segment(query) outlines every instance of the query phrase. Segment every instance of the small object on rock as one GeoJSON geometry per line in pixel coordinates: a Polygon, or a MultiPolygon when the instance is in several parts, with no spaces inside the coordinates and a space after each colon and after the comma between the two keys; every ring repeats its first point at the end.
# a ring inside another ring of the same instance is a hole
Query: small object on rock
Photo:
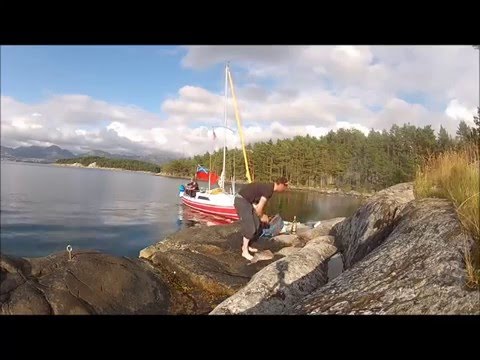
{"type": "Polygon", "coordinates": [[[66,249],[68,253],[69,259],[70,262],[72,259],[72,247],[71,245],[67,245],[66,249]]]}
{"type": "Polygon", "coordinates": [[[260,237],[273,237],[281,233],[284,226],[284,222],[280,215],[278,214],[277,214],[271,218],[269,218],[269,224],[265,226],[262,230],[260,237]]]}
{"type": "Polygon", "coordinates": [[[297,228],[296,216],[294,216],[293,222],[291,228],[291,234],[296,234],[297,228]]]}
{"type": "Polygon", "coordinates": [[[321,223],[323,222],[319,221],[315,223],[313,227],[314,228],[315,228],[321,225],[321,223]]]}
{"type": "Polygon", "coordinates": [[[327,274],[328,282],[332,280],[342,273],[343,271],[343,261],[342,257],[340,253],[338,253],[334,255],[328,260],[328,270],[327,274]]]}

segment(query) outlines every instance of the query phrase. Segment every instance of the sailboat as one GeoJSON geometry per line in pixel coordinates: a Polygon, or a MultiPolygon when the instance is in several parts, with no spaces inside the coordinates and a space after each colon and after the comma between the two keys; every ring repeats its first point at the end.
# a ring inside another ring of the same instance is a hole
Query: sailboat
{"type": "MultiPolygon", "coordinates": [[[[186,185],[180,185],[179,190],[179,196],[183,204],[193,209],[204,213],[218,216],[233,220],[238,220],[239,216],[234,206],[235,193],[235,176],[232,177],[232,187],[229,193],[225,188],[226,144],[226,131],[224,131],[223,162],[222,171],[220,177],[210,169],[197,165],[196,178],[208,182],[208,189],[193,191],[191,190],[187,191],[186,185]],[[216,183],[219,187],[211,190],[211,185],[216,183]]],[[[252,182],[249,169],[247,156],[237,103],[231,74],[228,62],[225,67],[225,89],[224,126],[225,130],[229,129],[227,123],[228,84],[230,84],[238,130],[240,137],[244,158],[246,170],[246,175],[248,183],[252,182]]]]}

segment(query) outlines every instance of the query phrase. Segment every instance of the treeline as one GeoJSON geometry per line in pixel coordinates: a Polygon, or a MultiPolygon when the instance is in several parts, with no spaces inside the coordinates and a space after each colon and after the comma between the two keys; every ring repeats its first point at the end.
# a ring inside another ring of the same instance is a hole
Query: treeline
{"type": "MultiPolygon", "coordinates": [[[[350,189],[364,191],[379,190],[397,183],[414,180],[416,167],[430,156],[477,141],[480,136],[480,123],[475,116],[476,128],[469,127],[463,120],[459,125],[455,137],[451,137],[442,126],[436,135],[431,126],[419,127],[408,124],[402,126],[394,125],[387,131],[371,131],[367,136],[355,129],[340,129],[336,132],[332,131],[320,138],[309,136],[297,136],[292,139],[262,142],[247,146],[250,172],[255,181],[270,181],[280,176],[287,176],[291,184],[298,187],[336,187],[346,190],[350,189]]],[[[163,173],[180,176],[191,176],[195,173],[197,164],[207,167],[220,174],[222,166],[223,148],[212,154],[208,153],[181,160],[176,160],[163,165],[163,173]]],[[[234,171],[236,180],[246,180],[242,149],[232,149],[227,151],[226,178],[230,179],[234,171]]]]}
{"type": "Polygon", "coordinates": [[[116,168],[135,171],[145,171],[157,173],[161,172],[161,167],[155,164],[150,163],[137,160],[121,159],[116,159],[94,156],[87,156],[89,157],[84,157],[64,159],[60,159],[55,162],[61,164],[70,164],[79,163],[85,166],[95,163],[98,167],[109,168],[116,168]]]}

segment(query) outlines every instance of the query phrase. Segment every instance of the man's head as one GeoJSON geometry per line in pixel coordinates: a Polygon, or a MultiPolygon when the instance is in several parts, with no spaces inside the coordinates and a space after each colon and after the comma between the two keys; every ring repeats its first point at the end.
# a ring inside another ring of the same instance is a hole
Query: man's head
{"type": "Polygon", "coordinates": [[[287,190],[288,184],[288,179],[285,177],[280,177],[276,179],[274,185],[274,191],[278,192],[282,192],[286,190],[287,190]]]}

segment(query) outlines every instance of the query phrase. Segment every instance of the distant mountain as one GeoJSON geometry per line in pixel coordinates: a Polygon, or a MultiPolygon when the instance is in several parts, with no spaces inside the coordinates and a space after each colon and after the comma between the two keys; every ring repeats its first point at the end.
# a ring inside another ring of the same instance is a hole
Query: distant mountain
{"type": "Polygon", "coordinates": [[[1,146],[1,158],[4,159],[18,161],[52,162],[62,158],[72,158],[76,156],[73,153],[67,150],[61,148],[55,145],[47,147],[33,146],[12,148],[1,146]]]}
{"type": "Polygon", "coordinates": [[[1,158],[6,160],[19,161],[24,161],[48,163],[52,163],[59,159],[64,159],[89,156],[98,156],[108,158],[138,160],[161,165],[172,160],[182,158],[182,154],[166,151],[151,155],[119,154],[114,154],[101,150],[92,150],[84,153],[76,154],[55,145],[47,147],[33,146],[12,148],[1,146],[1,158]]]}
{"type": "Polygon", "coordinates": [[[26,147],[20,147],[13,149],[13,155],[16,157],[30,158],[47,159],[55,160],[61,158],[71,158],[76,156],[69,151],[61,148],[55,145],[47,147],[34,146],[26,147]]]}
{"type": "Polygon", "coordinates": [[[10,156],[12,154],[13,148],[6,147],[4,146],[0,146],[1,151],[1,155],[2,157],[6,156],[10,156]]]}
{"type": "Polygon", "coordinates": [[[105,151],[99,150],[93,150],[88,152],[77,155],[80,156],[93,156],[108,157],[112,157],[112,154],[109,153],[105,151]]]}
{"type": "Polygon", "coordinates": [[[88,152],[77,155],[80,156],[99,156],[108,158],[119,159],[123,159],[136,160],[148,162],[160,165],[176,159],[179,159],[183,157],[182,154],[171,152],[166,151],[160,152],[156,154],[150,155],[121,154],[109,153],[105,151],[99,150],[93,150],[88,152]]]}

